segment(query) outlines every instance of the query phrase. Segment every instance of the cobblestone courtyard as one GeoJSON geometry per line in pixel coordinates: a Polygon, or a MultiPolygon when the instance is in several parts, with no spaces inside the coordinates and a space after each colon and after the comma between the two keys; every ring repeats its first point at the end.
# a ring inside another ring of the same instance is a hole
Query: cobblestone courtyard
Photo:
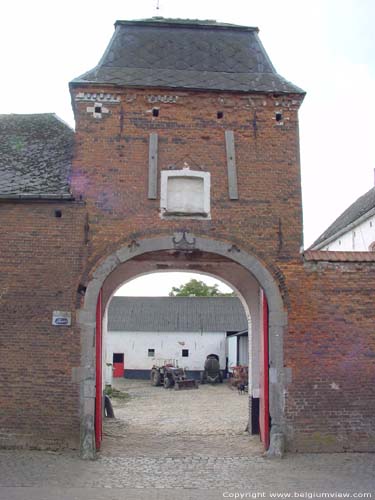
{"type": "MultiPolygon", "coordinates": [[[[244,432],[247,422],[247,396],[242,396],[225,385],[201,386],[198,390],[182,391],[166,390],[161,387],[153,387],[146,381],[128,381],[116,380],[116,387],[131,396],[125,399],[114,399],[115,420],[105,421],[103,450],[95,462],[83,462],[76,452],[0,451],[0,500],[118,500],[157,499],[164,500],[242,498],[234,494],[248,494],[247,498],[269,498],[271,493],[288,493],[293,498],[314,498],[312,494],[371,493],[375,499],[375,454],[306,454],[286,455],[281,461],[264,458],[258,436],[251,437],[244,432]]],[[[355,498],[370,498],[368,495],[355,498]]]]}
{"type": "Polygon", "coordinates": [[[248,395],[239,395],[236,390],[231,390],[227,384],[201,385],[198,390],[194,389],[177,391],[153,386],[147,381],[137,380],[115,379],[114,387],[130,395],[130,400],[113,399],[116,420],[106,419],[104,431],[103,456],[125,455],[130,456],[166,457],[205,456],[213,457],[220,456],[237,457],[263,453],[258,436],[252,437],[245,431],[248,419],[248,395]]]}

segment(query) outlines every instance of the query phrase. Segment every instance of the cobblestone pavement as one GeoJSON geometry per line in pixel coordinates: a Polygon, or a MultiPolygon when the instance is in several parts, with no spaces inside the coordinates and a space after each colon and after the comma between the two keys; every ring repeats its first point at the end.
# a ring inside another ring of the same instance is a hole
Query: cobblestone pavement
{"type": "Polygon", "coordinates": [[[237,391],[229,388],[227,384],[201,385],[199,389],[181,390],[167,389],[152,386],[148,381],[120,379],[115,379],[114,387],[130,395],[130,400],[113,399],[116,420],[107,419],[105,424],[102,456],[136,456],[159,457],[210,456],[210,457],[223,456],[229,457],[262,454],[262,449],[258,436],[251,437],[245,431],[248,419],[248,395],[239,395],[237,391]]]}
{"type": "Polygon", "coordinates": [[[264,457],[257,437],[251,437],[243,432],[246,425],[247,397],[239,395],[225,386],[201,386],[198,390],[178,391],[155,388],[144,382],[120,380],[121,390],[125,390],[132,396],[127,400],[114,400],[116,420],[106,420],[104,446],[97,461],[81,461],[77,453],[69,451],[59,452],[18,451],[0,450],[0,500],[125,500],[151,499],[166,500],[242,498],[234,494],[247,494],[247,498],[270,498],[270,493],[288,493],[294,498],[315,498],[322,493],[336,495],[340,493],[370,493],[375,500],[375,454],[306,454],[286,455],[283,459],[271,460],[264,457]]]}

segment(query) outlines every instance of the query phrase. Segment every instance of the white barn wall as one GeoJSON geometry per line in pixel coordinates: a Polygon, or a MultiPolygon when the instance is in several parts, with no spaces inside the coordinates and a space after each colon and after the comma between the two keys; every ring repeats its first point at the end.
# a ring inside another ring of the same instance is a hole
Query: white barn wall
{"type": "Polygon", "coordinates": [[[375,217],[370,217],[370,218],[357,225],[322,247],[322,250],[339,251],[368,251],[371,244],[375,242],[375,217]]]}
{"type": "Polygon", "coordinates": [[[110,331],[106,333],[106,358],[108,363],[112,363],[113,353],[124,353],[124,357],[125,375],[127,370],[149,370],[155,362],[156,359],[167,359],[172,358],[178,360],[179,366],[191,370],[203,370],[204,363],[207,355],[213,353],[218,354],[220,358],[220,366],[224,371],[226,362],[226,332],[177,332],[116,332],[110,331]],[[155,357],[148,357],[148,349],[155,349],[155,357]],[[189,349],[189,357],[182,357],[182,349],[189,349]]]}
{"type": "Polygon", "coordinates": [[[232,367],[236,366],[237,364],[237,337],[235,336],[230,336],[227,338],[228,352],[228,368],[231,373],[232,371],[232,367]]]}
{"type": "Polygon", "coordinates": [[[249,349],[248,336],[240,336],[238,340],[239,344],[239,364],[244,366],[248,366],[249,364],[249,349]]]}

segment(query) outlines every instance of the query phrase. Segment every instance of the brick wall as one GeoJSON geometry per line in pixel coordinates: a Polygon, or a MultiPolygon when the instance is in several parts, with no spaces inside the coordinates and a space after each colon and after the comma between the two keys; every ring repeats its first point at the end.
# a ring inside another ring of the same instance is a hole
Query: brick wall
{"type": "MultiPolygon", "coordinates": [[[[374,448],[373,418],[370,414],[374,407],[374,341],[372,325],[371,289],[368,285],[369,266],[345,264],[330,266],[309,263],[305,265],[299,252],[302,244],[302,219],[297,112],[301,99],[293,95],[286,98],[197,92],[176,92],[177,103],[149,103],[150,92],[139,90],[118,91],[121,103],[108,106],[110,112],[101,119],[96,119],[86,111],[87,103],[76,103],[77,135],[77,153],[74,165],[73,187],[77,195],[82,194],[87,202],[90,230],[89,256],[85,280],[101,259],[135,237],[139,238],[162,234],[168,235],[183,228],[210,238],[234,242],[263,261],[278,282],[288,311],[289,325],[285,337],[285,365],[292,369],[292,381],[287,390],[286,411],[289,450],[318,451],[369,450],[374,448]],[[211,172],[211,204],[212,220],[161,220],[159,214],[160,200],[147,200],[148,164],[148,144],[150,132],[157,132],[159,140],[158,171],[186,162],[193,168],[211,172]],[[239,200],[229,200],[224,130],[234,130],[239,193],[239,200]],[[275,119],[275,111],[283,112],[282,126],[275,119]],[[152,117],[152,107],[159,107],[159,117],[152,117]],[[223,118],[217,119],[218,110],[223,112],[223,118]]],[[[85,87],[73,89],[73,97],[76,92],[99,90],[85,87]]],[[[151,95],[166,94],[162,91],[153,90],[151,95]]]]}
{"type": "MultiPolygon", "coordinates": [[[[288,314],[288,328],[285,333],[284,356],[286,368],[291,368],[292,380],[287,388],[286,409],[289,449],[304,451],[374,450],[374,343],[373,278],[375,264],[305,262],[299,252],[302,244],[302,220],[297,113],[300,97],[286,97],[175,91],[176,103],[149,103],[149,95],[165,95],[166,91],[117,90],[121,103],[105,105],[110,111],[98,119],[88,112],[91,102],[75,102],[77,129],[72,185],[77,201],[82,197],[82,204],[2,203],[0,209],[2,236],[0,243],[1,275],[0,315],[2,373],[5,383],[1,383],[0,445],[55,446],[78,444],[79,413],[78,385],[72,382],[72,369],[80,365],[80,341],[74,312],[81,304],[77,289],[79,283],[87,284],[96,268],[103,259],[134,239],[173,234],[176,230],[187,229],[199,235],[235,244],[258,257],[273,275],[280,288],[288,314]],[[193,168],[211,172],[211,220],[161,220],[159,213],[160,201],[147,199],[149,139],[150,132],[157,132],[159,139],[158,170],[187,163],[193,168]],[[239,193],[239,200],[229,200],[224,130],[234,130],[239,193]],[[51,313],[56,309],[73,311],[73,328],[51,326],[51,313]],[[62,208],[63,218],[54,217],[54,208],[62,208]],[[275,111],[283,113],[282,126],[275,118],[275,111]],[[159,107],[159,117],[152,117],[152,107],[159,107]],[[225,113],[221,119],[216,118],[219,111],[225,113]]],[[[98,92],[97,87],[72,88],[73,99],[77,92],[98,92]]]]}
{"type": "Polygon", "coordinates": [[[289,332],[285,339],[285,364],[292,369],[292,383],[288,388],[286,411],[290,449],[304,451],[373,451],[375,446],[375,340],[373,295],[375,274],[375,262],[314,262],[308,261],[301,270],[292,269],[286,280],[291,301],[289,315],[289,332]]]}
{"type": "MultiPolygon", "coordinates": [[[[140,238],[160,234],[170,235],[175,230],[186,228],[197,234],[236,243],[262,260],[278,281],[288,311],[289,327],[285,337],[285,364],[292,369],[292,382],[288,387],[286,406],[289,448],[295,450],[365,450],[375,446],[369,409],[374,407],[374,389],[370,380],[374,379],[372,322],[371,295],[366,280],[368,269],[363,264],[360,272],[352,272],[350,265],[328,267],[304,263],[299,251],[302,244],[302,222],[297,111],[300,102],[298,97],[290,96],[286,98],[197,92],[176,92],[177,103],[149,103],[150,92],[139,90],[118,91],[121,103],[107,106],[110,112],[101,119],[96,119],[86,111],[87,103],[76,103],[77,135],[77,153],[74,165],[73,187],[77,195],[82,194],[87,203],[90,229],[89,255],[85,279],[100,260],[136,236],[140,238]],[[211,172],[211,204],[212,220],[161,220],[159,214],[160,200],[147,200],[149,135],[156,131],[159,139],[158,168],[163,169],[186,162],[193,168],[211,172]],[[224,130],[234,130],[239,193],[239,200],[229,201],[224,130]],[[275,111],[283,112],[282,126],[275,119],[275,111]],[[159,117],[152,117],[152,107],[159,107],[159,117]],[[222,119],[216,118],[219,111],[223,112],[222,119]]],[[[88,87],[74,89],[73,93],[81,91],[98,91],[88,87]]],[[[164,95],[164,91],[153,90],[152,95],[164,95]]]]}
{"type": "Polygon", "coordinates": [[[17,203],[1,203],[0,208],[0,318],[0,348],[1,370],[0,397],[0,446],[30,446],[51,448],[64,446],[77,447],[79,438],[79,385],[72,382],[72,368],[80,366],[80,338],[72,327],[52,326],[52,310],[72,311],[74,324],[78,282],[85,250],[83,243],[84,211],[82,206],[65,202],[60,204],[38,203],[17,203]],[[55,218],[55,209],[62,210],[62,218],[55,218]]]}
{"type": "MultiPolygon", "coordinates": [[[[76,102],[77,152],[74,163],[73,188],[77,196],[82,194],[87,202],[90,228],[90,259],[88,269],[92,268],[93,263],[128,239],[131,234],[145,235],[169,232],[175,228],[187,227],[193,231],[242,243],[253,249],[261,257],[272,260],[276,258],[289,259],[298,254],[302,241],[302,227],[297,110],[301,97],[284,98],[195,92],[176,92],[177,103],[149,103],[150,92],[139,90],[126,90],[118,94],[121,100],[120,104],[107,104],[109,111],[99,120],[85,110],[93,104],[85,102],[76,102]],[[164,221],[159,216],[160,200],[147,200],[149,139],[150,132],[157,132],[159,139],[159,171],[175,164],[181,169],[185,161],[193,168],[211,172],[211,204],[212,220],[202,221],[185,220],[164,221]],[[239,193],[239,200],[229,200],[224,130],[234,130],[239,193]],[[275,111],[283,110],[284,125],[279,125],[275,119],[275,111]],[[154,106],[160,108],[158,117],[153,117],[151,111],[154,106]],[[221,120],[217,118],[218,110],[225,114],[221,120]]],[[[81,92],[99,92],[95,87],[73,88],[73,96],[81,92]]],[[[152,95],[164,95],[166,91],[154,89],[152,95]]],[[[99,88],[104,92],[114,89],[99,88]]]]}

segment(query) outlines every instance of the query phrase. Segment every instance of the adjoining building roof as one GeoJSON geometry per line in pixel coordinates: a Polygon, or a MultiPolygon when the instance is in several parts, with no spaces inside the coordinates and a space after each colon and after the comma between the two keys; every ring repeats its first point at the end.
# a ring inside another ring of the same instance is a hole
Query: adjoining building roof
{"type": "Polygon", "coordinates": [[[74,131],[54,114],[19,114],[0,115],[0,198],[45,198],[58,199],[71,198],[69,187],[69,180],[73,151],[74,131]]]}
{"type": "Polygon", "coordinates": [[[307,262],[311,261],[320,262],[375,262],[375,256],[374,252],[362,251],[333,251],[311,250],[306,250],[303,254],[304,260],[307,262]]]}
{"type": "Polygon", "coordinates": [[[92,70],[73,80],[72,84],[88,83],[95,84],[108,84],[124,86],[174,88],[205,90],[237,91],[271,93],[290,93],[305,94],[302,90],[277,74],[257,35],[259,29],[209,21],[154,18],[138,21],[116,21],[114,34],[99,64],[92,70]]]}
{"type": "Polygon", "coordinates": [[[217,332],[238,331],[248,329],[248,324],[245,311],[239,299],[234,297],[115,297],[110,302],[108,313],[108,331],[179,332],[217,332]]]}
{"type": "Polygon", "coordinates": [[[359,223],[368,216],[373,215],[372,211],[375,211],[375,188],[371,188],[369,191],[360,197],[351,205],[333,222],[311,246],[310,248],[314,250],[318,250],[340,236],[356,224],[359,223]]]}

